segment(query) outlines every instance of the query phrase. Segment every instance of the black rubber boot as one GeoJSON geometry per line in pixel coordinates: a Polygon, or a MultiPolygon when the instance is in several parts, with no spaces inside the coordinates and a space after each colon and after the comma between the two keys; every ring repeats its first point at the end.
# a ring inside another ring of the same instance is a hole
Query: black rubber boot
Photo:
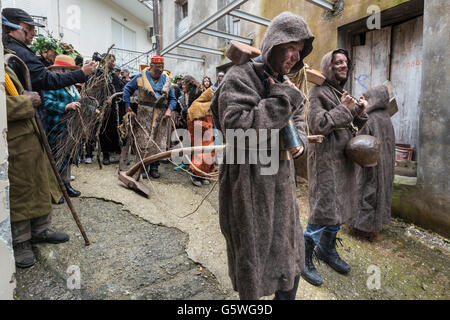
{"type": "Polygon", "coordinates": [[[81,194],[81,192],[77,190],[73,189],[69,183],[68,183],[66,184],[65,185],[66,189],[69,196],[70,197],[79,197],[81,194]]]}
{"type": "Polygon", "coordinates": [[[319,286],[323,284],[323,280],[320,274],[315,267],[312,260],[313,258],[314,251],[315,245],[314,240],[308,237],[306,238],[305,239],[305,267],[302,273],[301,274],[302,278],[306,280],[309,283],[315,286],[319,286]]]}
{"type": "Polygon", "coordinates": [[[336,249],[336,240],[342,241],[340,239],[335,237],[337,233],[333,233],[324,231],[322,235],[319,243],[315,251],[316,256],[321,260],[328,264],[334,270],[341,274],[348,274],[351,269],[349,265],[344,261],[340,257],[336,249]]]}

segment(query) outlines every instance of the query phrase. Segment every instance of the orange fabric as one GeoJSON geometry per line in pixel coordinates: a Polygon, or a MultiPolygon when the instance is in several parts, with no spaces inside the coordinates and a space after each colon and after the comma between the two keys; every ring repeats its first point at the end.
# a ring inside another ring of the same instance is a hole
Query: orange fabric
{"type": "MultiPolygon", "coordinates": [[[[207,146],[214,145],[213,122],[212,116],[209,115],[204,117],[191,121],[188,115],[187,120],[188,130],[190,134],[192,146],[207,146]],[[195,130],[199,132],[198,136],[194,137],[195,130]]],[[[211,153],[201,153],[192,155],[192,162],[195,166],[191,165],[190,166],[191,171],[196,175],[201,176],[205,176],[200,172],[195,169],[196,167],[200,170],[206,173],[210,173],[214,172],[215,168],[215,153],[213,152],[211,153]]]]}

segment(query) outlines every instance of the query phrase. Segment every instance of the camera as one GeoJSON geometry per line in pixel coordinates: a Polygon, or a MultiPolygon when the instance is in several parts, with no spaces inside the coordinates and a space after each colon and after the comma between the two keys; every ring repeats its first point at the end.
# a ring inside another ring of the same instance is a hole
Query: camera
{"type": "Polygon", "coordinates": [[[103,59],[103,55],[99,54],[98,52],[94,52],[92,57],[92,61],[101,62],[103,59]]]}

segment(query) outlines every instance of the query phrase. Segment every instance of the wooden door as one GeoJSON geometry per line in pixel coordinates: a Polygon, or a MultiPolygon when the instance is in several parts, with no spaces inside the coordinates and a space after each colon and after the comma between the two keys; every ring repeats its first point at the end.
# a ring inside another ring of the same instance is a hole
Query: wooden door
{"type": "Polygon", "coordinates": [[[391,42],[391,27],[389,26],[378,30],[367,32],[365,36],[365,45],[353,46],[353,63],[354,69],[352,73],[352,95],[358,98],[368,89],[382,84],[389,79],[391,42]]]}
{"type": "Polygon", "coordinates": [[[399,110],[397,114],[392,117],[392,121],[394,126],[396,137],[396,143],[406,144],[410,144],[412,148],[416,149],[418,139],[419,127],[419,120],[420,98],[422,70],[422,49],[423,27],[423,16],[422,16],[393,27],[392,38],[393,45],[392,46],[391,79],[396,97],[399,110]]]}

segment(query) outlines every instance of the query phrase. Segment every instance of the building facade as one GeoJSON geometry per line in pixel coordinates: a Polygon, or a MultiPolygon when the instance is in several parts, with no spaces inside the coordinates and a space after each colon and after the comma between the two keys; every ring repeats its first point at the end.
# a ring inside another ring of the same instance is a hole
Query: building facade
{"type": "Polygon", "coordinates": [[[105,53],[112,44],[115,44],[112,53],[116,54],[117,65],[121,66],[142,55],[145,61],[141,60],[126,67],[136,70],[139,63],[148,61],[144,53],[150,50],[153,45],[151,41],[153,22],[153,13],[150,7],[142,1],[134,0],[40,0],[39,2],[31,0],[2,0],[2,7],[16,7],[24,10],[47,27],[37,30],[45,35],[46,31],[51,32],[53,36],[73,45],[75,49],[81,53],[85,59],[90,59],[94,52],[105,53]]]}

